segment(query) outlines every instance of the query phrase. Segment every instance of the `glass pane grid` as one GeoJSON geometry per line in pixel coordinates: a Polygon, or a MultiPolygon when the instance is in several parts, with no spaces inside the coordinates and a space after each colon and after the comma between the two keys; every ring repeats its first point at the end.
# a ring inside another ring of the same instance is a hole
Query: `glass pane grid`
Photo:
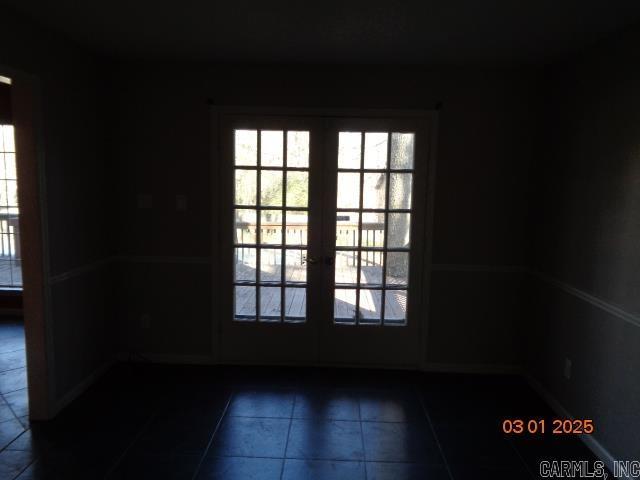
{"type": "Polygon", "coordinates": [[[10,125],[0,125],[0,287],[17,288],[22,288],[21,254],[20,243],[19,211],[17,185],[14,127],[10,125]]]}
{"type": "Polygon", "coordinates": [[[261,130],[235,130],[235,213],[234,320],[245,321],[302,323],[306,321],[306,264],[308,216],[309,131],[261,130]]]}
{"type": "MultiPolygon", "coordinates": [[[[391,209],[387,210],[383,208],[362,208],[360,212],[369,213],[384,213],[388,211],[395,213],[411,213],[411,209],[400,209],[402,208],[395,209],[391,209]]],[[[336,212],[347,212],[354,209],[352,208],[336,208],[336,212]]]]}
{"type": "Polygon", "coordinates": [[[334,323],[349,325],[406,325],[408,279],[409,274],[410,230],[412,205],[414,133],[362,132],[339,132],[336,215],[334,323]]]}

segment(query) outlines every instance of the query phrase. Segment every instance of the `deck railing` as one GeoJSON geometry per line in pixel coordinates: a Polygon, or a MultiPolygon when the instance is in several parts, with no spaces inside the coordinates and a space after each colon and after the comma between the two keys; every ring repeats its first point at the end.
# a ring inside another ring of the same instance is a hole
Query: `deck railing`
{"type": "MultiPolygon", "coordinates": [[[[384,246],[384,224],[377,222],[363,222],[361,227],[362,233],[362,248],[379,248],[384,246]]],[[[301,245],[301,251],[306,249],[308,234],[308,223],[294,223],[286,224],[285,239],[286,245],[293,246],[301,245]]],[[[359,227],[357,223],[340,223],[336,229],[336,246],[353,246],[357,245],[359,227]]],[[[263,223],[260,227],[260,236],[262,243],[278,245],[282,243],[282,231],[283,227],[281,223],[263,223]]],[[[257,226],[255,222],[236,222],[236,239],[238,243],[243,244],[249,239],[257,238],[257,226]]],[[[380,265],[382,261],[382,251],[363,250],[362,255],[362,266],[380,265]]],[[[357,261],[357,252],[342,252],[349,255],[351,264],[356,267],[357,261]]]]}
{"type": "Polygon", "coordinates": [[[21,262],[20,237],[19,215],[14,213],[4,213],[0,212],[0,287],[22,287],[21,262]]]}

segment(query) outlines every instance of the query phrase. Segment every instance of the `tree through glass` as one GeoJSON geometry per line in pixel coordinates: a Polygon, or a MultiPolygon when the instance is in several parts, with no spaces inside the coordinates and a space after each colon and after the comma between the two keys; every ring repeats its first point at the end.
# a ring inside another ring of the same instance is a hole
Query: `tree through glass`
{"type": "Polygon", "coordinates": [[[414,133],[386,132],[340,132],[338,152],[335,280],[334,303],[334,322],[338,324],[379,325],[406,325],[409,270],[412,192],[414,165],[414,133]]]}
{"type": "Polygon", "coordinates": [[[234,319],[238,321],[287,322],[306,322],[308,210],[309,170],[309,131],[263,130],[235,130],[234,146],[235,178],[235,216],[234,319]]]}

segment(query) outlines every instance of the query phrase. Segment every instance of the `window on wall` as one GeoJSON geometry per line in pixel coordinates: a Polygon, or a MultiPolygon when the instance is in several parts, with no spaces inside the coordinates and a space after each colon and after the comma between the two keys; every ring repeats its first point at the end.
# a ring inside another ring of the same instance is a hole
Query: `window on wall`
{"type": "Polygon", "coordinates": [[[15,149],[14,126],[6,124],[0,124],[0,288],[22,288],[19,216],[19,210],[17,189],[16,154],[15,149]]]}

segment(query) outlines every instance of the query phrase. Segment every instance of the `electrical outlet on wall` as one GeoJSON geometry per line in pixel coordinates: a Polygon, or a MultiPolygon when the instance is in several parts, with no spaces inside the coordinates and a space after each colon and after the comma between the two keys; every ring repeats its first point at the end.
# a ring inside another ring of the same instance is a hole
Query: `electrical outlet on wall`
{"type": "Polygon", "coordinates": [[[565,358],[564,365],[564,372],[563,372],[565,379],[569,380],[571,379],[572,369],[572,362],[569,358],[565,358]]]}
{"type": "Polygon", "coordinates": [[[140,316],[140,327],[143,329],[149,329],[151,325],[151,319],[150,314],[146,313],[145,313],[140,316]]]}

